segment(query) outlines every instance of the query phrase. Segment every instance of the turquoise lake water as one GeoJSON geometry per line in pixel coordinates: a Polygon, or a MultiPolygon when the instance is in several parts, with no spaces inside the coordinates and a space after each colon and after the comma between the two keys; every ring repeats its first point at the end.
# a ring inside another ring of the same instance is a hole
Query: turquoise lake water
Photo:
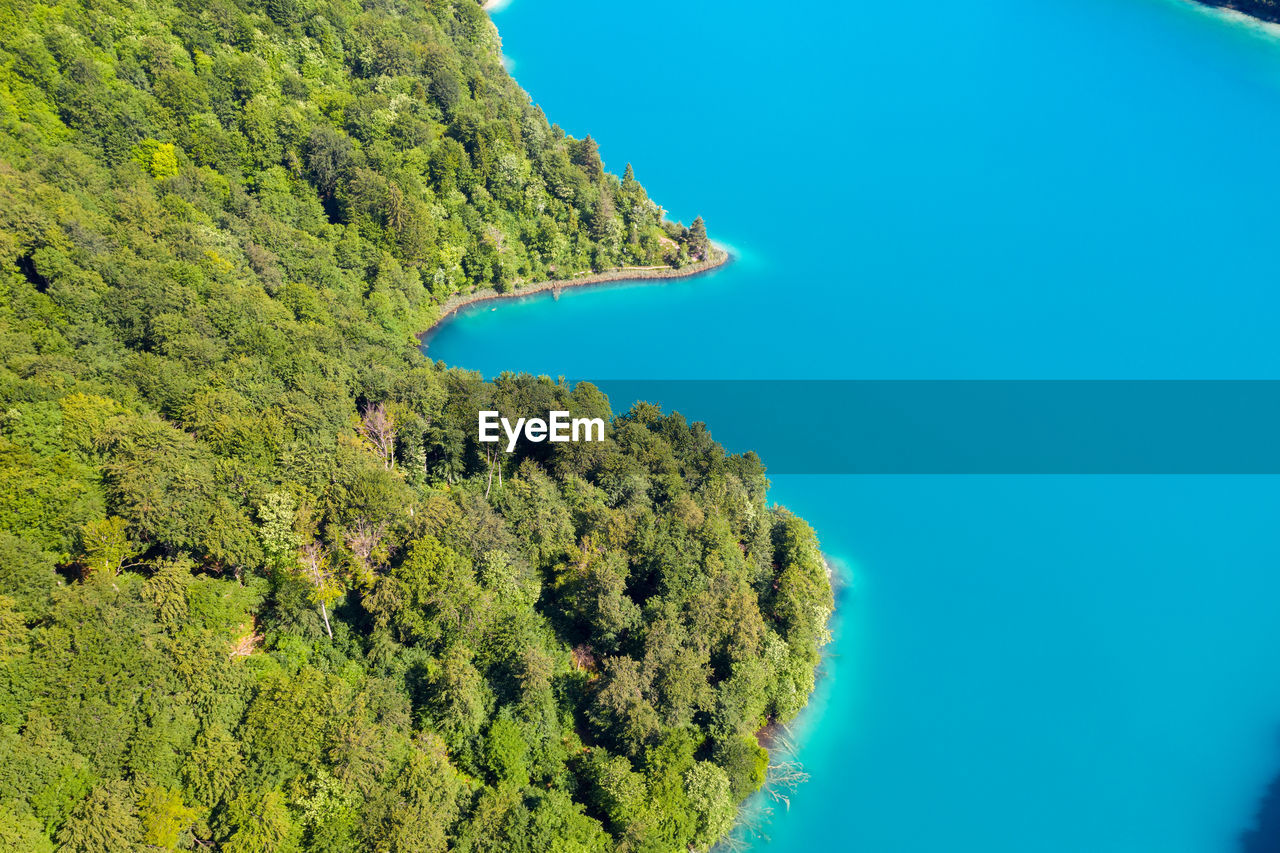
{"type": "MultiPolygon", "coordinates": [[[[730,268],[698,280],[566,292],[466,313],[429,340],[429,355],[492,375],[507,369],[585,378],[1280,378],[1280,166],[1280,38],[1174,0],[987,0],[815,5],[517,0],[495,16],[516,78],[568,133],[596,136],[609,169],[620,173],[628,158],[653,197],[686,223],[699,213],[739,258],[730,268]]],[[[774,476],[771,497],[809,519],[846,578],[823,682],[797,729],[800,758],[813,778],[769,820],[754,850],[1027,853],[1237,851],[1280,764],[1280,488],[1276,477],[774,476]]]]}

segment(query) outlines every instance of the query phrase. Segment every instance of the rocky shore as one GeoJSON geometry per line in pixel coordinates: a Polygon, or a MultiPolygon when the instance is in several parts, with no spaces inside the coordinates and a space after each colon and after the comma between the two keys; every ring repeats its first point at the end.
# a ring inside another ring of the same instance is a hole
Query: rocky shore
{"type": "Polygon", "coordinates": [[[625,267],[594,273],[585,273],[566,279],[550,280],[521,285],[512,290],[500,292],[491,288],[482,288],[466,294],[456,294],[441,304],[438,317],[430,327],[419,335],[420,341],[426,341],[432,332],[459,310],[480,302],[518,298],[546,291],[557,292],[564,289],[641,280],[686,278],[706,273],[731,261],[731,255],[728,251],[714,247],[707,259],[678,268],[662,266],[656,267],[625,267]]]}

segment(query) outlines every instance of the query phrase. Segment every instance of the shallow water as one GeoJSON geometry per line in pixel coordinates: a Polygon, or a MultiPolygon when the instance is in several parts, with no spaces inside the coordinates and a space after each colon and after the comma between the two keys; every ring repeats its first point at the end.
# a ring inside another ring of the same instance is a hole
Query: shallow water
{"type": "MultiPolygon", "coordinates": [[[[1269,154],[1280,149],[1280,42],[1264,30],[1170,0],[1083,0],[851,3],[791,10],[747,2],[604,4],[578,0],[517,0],[496,16],[516,77],[569,133],[595,135],[608,166],[620,173],[628,156],[651,194],[687,222],[698,213],[740,257],[729,269],[698,280],[566,292],[466,313],[431,338],[430,355],[487,373],[514,370],[589,378],[1280,378],[1280,257],[1275,250],[1280,174],[1269,154]]],[[[1234,851],[1280,761],[1279,483],[1271,477],[826,477],[774,475],[772,497],[808,518],[848,576],[827,674],[797,739],[812,780],[767,823],[767,851],[1050,851],[1234,851]]]]}

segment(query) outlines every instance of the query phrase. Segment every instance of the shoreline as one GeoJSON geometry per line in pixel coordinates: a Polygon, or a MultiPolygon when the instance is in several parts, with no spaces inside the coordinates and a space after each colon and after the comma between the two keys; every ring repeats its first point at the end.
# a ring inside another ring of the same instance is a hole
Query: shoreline
{"type": "Polygon", "coordinates": [[[1273,28],[1280,24],[1280,2],[1267,2],[1267,0],[1192,0],[1199,6],[1225,13],[1231,16],[1243,18],[1256,23],[1261,23],[1274,33],[1280,34],[1273,28]]]}
{"type": "Polygon", "coordinates": [[[840,593],[851,584],[847,575],[847,569],[842,570],[839,564],[824,551],[820,550],[819,554],[823,564],[825,575],[832,593],[832,605],[825,627],[828,637],[819,648],[822,661],[815,671],[815,686],[796,718],[786,723],[770,720],[761,728],[755,732],[756,742],[762,747],[771,750],[778,744],[787,742],[795,724],[801,721],[801,717],[809,711],[813,697],[821,683],[832,676],[823,666],[828,656],[827,648],[835,642],[832,633],[832,624],[836,619],[840,609],[839,604],[840,593]]]}
{"type": "Polygon", "coordinates": [[[566,279],[554,279],[526,284],[501,293],[492,288],[482,288],[467,294],[455,294],[440,304],[438,317],[424,330],[416,335],[420,346],[425,346],[432,335],[440,329],[445,322],[464,309],[483,302],[511,300],[550,291],[554,293],[567,289],[640,281],[691,278],[705,274],[728,264],[733,258],[732,253],[721,247],[713,247],[719,255],[681,268],[663,267],[625,267],[585,274],[566,279]]]}

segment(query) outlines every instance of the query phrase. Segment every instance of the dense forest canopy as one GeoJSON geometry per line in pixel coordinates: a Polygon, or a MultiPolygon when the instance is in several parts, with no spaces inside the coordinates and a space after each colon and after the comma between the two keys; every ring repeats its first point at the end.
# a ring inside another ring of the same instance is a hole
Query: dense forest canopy
{"type": "Polygon", "coordinates": [[[495,28],[474,0],[416,3],[289,0],[10,3],[0,10],[0,850],[92,852],[198,849],[224,853],[705,850],[731,826],[739,802],[763,782],[767,759],[755,732],[796,714],[810,693],[832,597],[812,530],[766,501],[764,468],[753,455],[727,456],[702,427],[641,404],[613,421],[603,444],[521,444],[511,455],[475,441],[477,410],[610,417],[598,390],[512,374],[491,382],[428,361],[413,340],[450,294],[629,264],[685,264],[709,253],[704,226],[667,223],[632,175],[607,175],[593,140],[571,140],[544,118],[501,67],[495,28]]]}

